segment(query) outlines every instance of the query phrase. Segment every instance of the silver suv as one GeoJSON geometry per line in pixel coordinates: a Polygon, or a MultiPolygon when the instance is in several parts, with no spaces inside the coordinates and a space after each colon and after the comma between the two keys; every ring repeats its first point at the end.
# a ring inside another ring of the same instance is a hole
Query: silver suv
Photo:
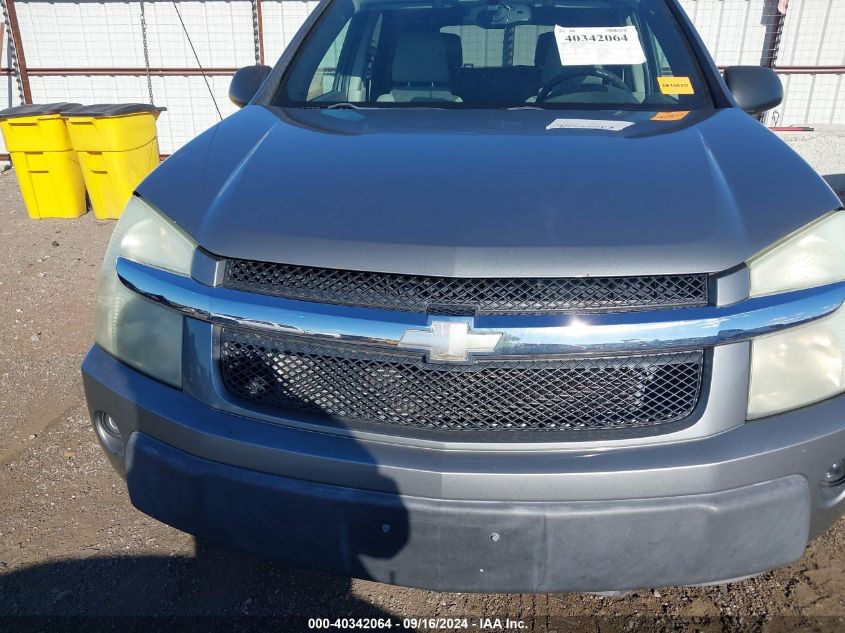
{"type": "Polygon", "coordinates": [[[139,510],[187,532],[298,564],[396,584],[457,591],[601,591],[727,581],[790,563],[845,510],[845,212],[823,179],[751,116],[780,103],[781,84],[769,68],[731,67],[721,76],[676,0],[552,0],[507,4],[491,0],[324,0],[274,67],[244,67],[233,78],[229,96],[243,108],[178,151],[141,184],[118,224],[105,259],[98,300],[96,341],[82,367],[94,428],[139,510]]]}

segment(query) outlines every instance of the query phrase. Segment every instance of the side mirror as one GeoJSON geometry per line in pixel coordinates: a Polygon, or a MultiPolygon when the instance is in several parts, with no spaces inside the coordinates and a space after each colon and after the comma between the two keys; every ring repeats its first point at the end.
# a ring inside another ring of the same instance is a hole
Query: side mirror
{"type": "Polygon", "coordinates": [[[233,77],[229,89],[229,98],[237,107],[242,107],[248,103],[255,95],[260,87],[271,71],[271,67],[263,65],[254,65],[240,68],[233,77]]]}
{"type": "Polygon", "coordinates": [[[742,109],[750,114],[758,114],[779,105],[783,99],[783,89],[780,79],[771,68],[758,66],[732,66],[725,69],[724,78],[737,103],[742,109]]]}

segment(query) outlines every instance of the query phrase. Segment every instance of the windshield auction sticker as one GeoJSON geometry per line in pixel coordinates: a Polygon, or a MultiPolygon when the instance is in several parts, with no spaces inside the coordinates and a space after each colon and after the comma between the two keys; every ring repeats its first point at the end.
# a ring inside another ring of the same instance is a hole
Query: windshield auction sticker
{"type": "Polygon", "coordinates": [[[668,111],[666,112],[660,112],[655,114],[651,119],[653,121],[678,121],[684,119],[689,113],[689,111],[668,111]]]}
{"type": "Polygon", "coordinates": [[[568,119],[558,118],[546,126],[546,130],[565,129],[599,130],[606,131],[621,131],[634,124],[633,122],[629,121],[603,120],[581,119],[568,119]]]}
{"type": "Polygon", "coordinates": [[[694,89],[689,77],[669,77],[659,76],[657,79],[661,92],[667,95],[690,95],[694,94],[694,89]]]}
{"type": "Polygon", "coordinates": [[[554,33],[562,66],[601,65],[637,65],[645,63],[646,58],[635,26],[613,27],[587,27],[579,28],[555,25],[554,33]]]}

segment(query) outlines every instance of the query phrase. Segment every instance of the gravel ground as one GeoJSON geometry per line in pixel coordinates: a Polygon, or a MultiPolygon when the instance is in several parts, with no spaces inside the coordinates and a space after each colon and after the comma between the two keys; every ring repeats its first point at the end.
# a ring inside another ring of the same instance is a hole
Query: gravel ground
{"type": "MultiPolygon", "coordinates": [[[[206,631],[222,621],[241,627],[254,623],[290,631],[305,628],[303,617],[403,616],[496,617],[524,621],[524,630],[550,631],[591,630],[845,630],[845,521],[812,543],[801,561],[785,569],[721,587],[643,590],[618,598],[577,595],[483,595],[425,592],[295,569],[214,546],[197,545],[192,538],[142,515],[130,506],[122,481],[110,468],[91,431],[83,399],[78,366],[92,338],[93,299],[99,264],[114,223],[96,221],[91,214],[75,220],[28,221],[11,171],[0,175],[0,334],[0,631],[111,628],[125,631],[130,623],[144,622],[145,631],[200,623],[206,631]],[[136,619],[161,614],[181,617],[175,620],[136,619]],[[44,616],[64,616],[45,625],[44,616]],[[106,615],[117,619],[74,619],[106,615]]],[[[796,144],[800,152],[842,159],[843,133],[832,143],[801,136],[796,144]]],[[[840,179],[845,169],[824,172],[840,179]]]]}

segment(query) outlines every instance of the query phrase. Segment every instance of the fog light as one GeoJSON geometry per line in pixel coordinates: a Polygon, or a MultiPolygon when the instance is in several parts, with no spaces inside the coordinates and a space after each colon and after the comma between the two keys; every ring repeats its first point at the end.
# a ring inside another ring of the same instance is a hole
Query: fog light
{"type": "Polygon", "coordinates": [[[124,450],[124,444],[121,432],[115,420],[107,413],[103,411],[97,411],[94,416],[94,426],[98,436],[102,444],[107,451],[113,455],[121,454],[124,450]]]}
{"type": "Polygon", "coordinates": [[[823,478],[824,485],[830,486],[834,486],[845,482],[845,464],[841,460],[836,462],[828,469],[823,478]]]}
{"type": "Polygon", "coordinates": [[[120,437],[121,435],[120,431],[115,421],[110,415],[104,413],[102,414],[103,420],[103,426],[105,431],[111,435],[115,437],[120,437]]]}

